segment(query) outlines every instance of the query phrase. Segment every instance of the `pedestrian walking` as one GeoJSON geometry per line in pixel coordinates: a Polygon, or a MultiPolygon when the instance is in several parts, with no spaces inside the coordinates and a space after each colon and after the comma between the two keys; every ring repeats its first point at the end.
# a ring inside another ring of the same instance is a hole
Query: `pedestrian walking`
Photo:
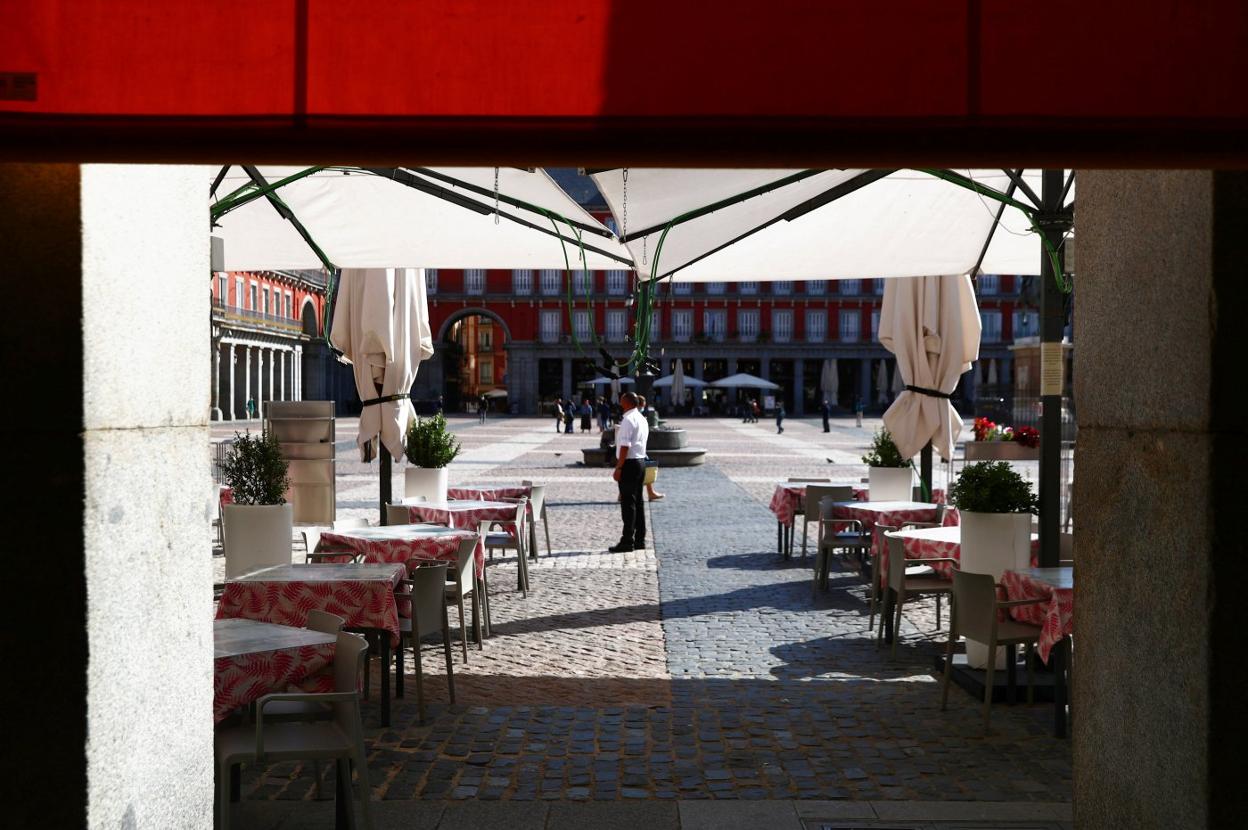
{"type": "Polygon", "coordinates": [[[776,414],[777,433],[780,434],[784,432],[783,423],[786,414],[783,402],[782,402],[777,405],[776,414]]]}
{"type": "Polygon", "coordinates": [[[554,413],[557,433],[561,432],[564,418],[564,414],[561,399],[557,397],[554,402],[554,413]]]}
{"type": "Polygon", "coordinates": [[[590,432],[593,415],[593,408],[590,403],[589,399],[585,398],[582,402],[580,409],[581,422],[580,427],[580,432],[590,432]]]}
{"type": "Polygon", "coordinates": [[[489,403],[489,400],[485,394],[481,394],[479,401],[479,422],[484,423],[486,422],[489,403]]]}
{"type": "Polygon", "coordinates": [[[637,396],[631,392],[626,392],[619,398],[623,415],[616,431],[616,462],[612,476],[618,485],[621,509],[622,529],[620,541],[608,550],[617,553],[630,551],[645,547],[645,505],[643,499],[643,485],[645,474],[645,463],[649,426],[637,408],[637,396]]]}
{"type": "Polygon", "coordinates": [[[575,429],[574,424],[577,408],[574,400],[570,397],[566,402],[564,408],[564,434],[575,434],[575,429]]]}
{"type": "Polygon", "coordinates": [[[864,408],[861,396],[856,396],[855,403],[856,423],[857,427],[862,427],[863,423],[863,410],[864,408]]]}
{"type": "Polygon", "coordinates": [[[751,422],[758,423],[761,412],[757,399],[751,399],[750,404],[751,422]]]}
{"type": "Polygon", "coordinates": [[[610,421],[611,411],[610,407],[603,396],[597,399],[597,409],[599,432],[604,433],[610,421]]]}
{"type": "Polygon", "coordinates": [[[825,397],[822,402],[821,409],[823,432],[828,434],[830,431],[830,423],[831,407],[828,400],[825,397]]]}

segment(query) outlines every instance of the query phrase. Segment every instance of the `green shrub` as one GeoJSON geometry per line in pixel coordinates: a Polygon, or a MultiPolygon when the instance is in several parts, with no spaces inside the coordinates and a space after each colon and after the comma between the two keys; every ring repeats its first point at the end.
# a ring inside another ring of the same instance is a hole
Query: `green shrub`
{"type": "Polygon", "coordinates": [[[285,493],[289,485],[287,460],[283,457],[279,442],[267,430],[257,437],[236,433],[231,449],[222,463],[222,470],[227,483],[231,487],[233,503],[244,505],[279,505],[285,503],[285,493]]]}
{"type": "Polygon", "coordinates": [[[881,429],[875,433],[868,454],[862,457],[863,463],[871,467],[905,468],[911,466],[910,460],[903,458],[887,429],[881,429]]]}
{"type": "Polygon", "coordinates": [[[432,417],[414,420],[409,426],[405,438],[405,453],[409,462],[416,466],[427,468],[440,468],[449,465],[460,452],[460,442],[446,429],[446,419],[442,413],[438,413],[432,417]]]}
{"type": "Polygon", "coordinates": [[[1037,500],[1030,484],[1006,462],[980,462],[966,465],[950,489],[950,500],[961,511],[985,513],[1037,513],[1037,500]]]}

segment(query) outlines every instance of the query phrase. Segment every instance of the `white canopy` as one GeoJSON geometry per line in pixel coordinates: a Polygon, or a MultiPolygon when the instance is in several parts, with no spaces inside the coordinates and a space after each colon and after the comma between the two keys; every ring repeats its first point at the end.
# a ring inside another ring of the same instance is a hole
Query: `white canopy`
{"type": "MultiPolygon", "coordinates": [[[[559,233],[571,242],[561,243],[549,218],[541,212],[500,201],[500,214],[531,224],[531,228],[505,217],[495,223],[493,191],[495,168],[389,168],[391,178],[355,168],[324,169],[284,185],[274,191],[334,265],[341,268],[431,267],[436,268],[565,268],[565,249],[571,268],[579,268],[579,249],[569,225],[558,222],[559,233]]],[[[323,263],[292,222],[283,217],[267,198],[260,197],[219,217],[214,234],[224,238],[224,270],[318,269],[323,263]]],[[[501,199],[513,199],[563,216],[587,230],[582,232],[584,243],[619,259],[586,249],[590,269],[627,268],[628,254],[604,226],[586,212],[542,170],[498,168],[501,199]]],[[[218,200],[253,181],[243,166],[228,169],[215,194],[218,200]]],[[[306,169],[296,167],[259,167],[257,171],[270,185],[306,169]]]]}
{"type": "MultiPolygon", "coordinates": [[[[590,380],[581,382],[578,386],[590,386],[607,385],[616,382],[616,379],[603,376],[597,376],[590,380]]],[[[624,384],[634,384],[634,378],[627,376],[622,376],[617,382],[624,384]]]]}
{"type": "MultiPolygon", "coordinates": [[[[655,380],[652,385],[654,388],[674,386],[676,378],[676,372],[670,375],[664,376],[655,380]]],[[[682,379],[684,386],[694,388],[708,385],[706,381],[692,376],[682,375],[682,379]]]]}
{"type": "Polygon", "coordinates": [[[897,368],[906,384],[938,394],[906,390],[899,395],[882,417],[903,458],[912,458],[930,440],[942,459],[949,460],[961,429],[961,418],[945,396],[953,392],[961,374],[969,370],[978,355],[981,324],[969,275],[892,279],[886,283],[879,324],[879,337],[882,345],[897,356],[897,368]]]}
{"type": "Polygon", "coordinates": [[[408,397],[420,363],[433,355],[432,335],[429,320],[424,275],[417,269],[393,268],[380,270],[346,269],[342,271],[331,336],[332,343],[352,365],[358,393],[362,401],[401,394],[400,399],[363,406],[357,438],[364,460],[372,460],[368,445],[379,433],[383,447],[398,461],[404,453],[404,431],[414,414],[408,397]]]}
{"type": "MultiPolygon", "coordinates": [[[[986,273],[1037,273],[1041,247],[1024,214],[985,195],[919,170],[737,170],[629,169],[627,185],[628,228],[619,228],[643,278],[648,278],[657,252],[659,277],[673,273],[676,281],[755,281],[894,277],[967,273],[974,268],[1000,212],[1001,219],[980,267],[986,273]],[[681,217],[709,208],[715,209],[686,221],[681,217]],[[665,227],[674,223],[658,248],[665,227]]],[[[623,170],[615,169],[593,176],[620,224],[625,210],[623,170]]],[[[1010,191],[1011,178],[1000,168],[947,171],[1003,193],[1010,191]]],[[[1024,170],[1021,178],[1033,192],[1040,192],[1040,170],[1024,170]]],[[[1031,204],[1020,188],[1011,195],[1023,204],[1031,204]]]]}
{"type": "Polygon", "coordinates": [[[709,385],[718,388],[749,388],[771,390],[777,390],[781,388],[779,385],[747,373],[738,373],[713,382],[709,385]]]}

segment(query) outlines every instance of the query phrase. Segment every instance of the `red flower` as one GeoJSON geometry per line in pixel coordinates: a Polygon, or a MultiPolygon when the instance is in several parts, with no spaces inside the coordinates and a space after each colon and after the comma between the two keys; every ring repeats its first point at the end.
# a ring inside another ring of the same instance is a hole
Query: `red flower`
{"type": "Polygon", "coordinates": [[[984,440],[987,433],[994,429],[996,425],[985,417],[979,417],[974,420],[973,429],[975,440],[980,441],[984,440]]]}
{"type": "Polygon", "coordinates": [[[1035,428],[1023,426],[1014,429],[1013,434],[1013,440],[1017,443],[1029,448],[1037,448],[1039,445],[1039,433],[1035,428]]]}

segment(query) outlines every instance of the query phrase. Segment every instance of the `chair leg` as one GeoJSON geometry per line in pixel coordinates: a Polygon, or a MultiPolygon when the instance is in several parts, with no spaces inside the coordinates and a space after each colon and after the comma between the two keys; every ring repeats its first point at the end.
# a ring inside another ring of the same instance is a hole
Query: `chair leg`
{"type": "Polygon", "coordinates": [[[418,709],[418,725],[425,725],[425,704],[423,690],[423,674],[420,634],[413,621],[412,643],[414,656],[414,666],[416,678],[416,682],[418,709]]]}
{"type": "Polygon", "coordinates": [[[985,733],[989,730],[991,706],[994,689],[994,676],[997,648],[995,640],[989,643],[985,673],[985,694],[983,706],[983,722],[985,733]]]}
{"type": "Polygon", "coordinates": [[[482,617],[480,610],[479,594],[475,586],[472,595],[472,615],[474,632],[479,651],[483,651],[483,640],[482,617]]]}
{"type": "Polygon", "coordinates": [[[546,518],[545,505],[543,505],[542,514],[542,521],[545,533],[548,551],[548,556],[550,556],[552,552],[552,548],[550,539],[549,526],[546,518]]]}
{"type": "Polygon", "coordinates": [[[351,783],[351,765],[348,757],[339,757],[336,762],[335,822],[336,826],[349,828],[354,830],[355,824],[351,783]]]}
{"type": "Polygon", "coordinates": [[[869,630],[874,636],[875,632],[874,620],[878,609],[879,597],[879,587],[878,578],[874,572],[873,567],[872,574],[871,584],[869,592],[869,630]]]}
{"type": "Polygon", "coordinates": [[[449,699],[451,704],[455,704],[455,693],[453,676],[452,655],[452,650],[449,631],[449,610],[444,601],[444,616],[443,635],[444,649],[447,672],[447,676],[449,699]]]}
{"type": "Polygon", "coordinates": [[[900,638],[900,629],[902,617],[902,611],[905,601],[906,595],[904,590],[898,590],[897,595],[895,612],[893,636],[891,646],[891,655],[894,659],[896,655],[897,644],[900,638]]]}
{"type": "Polygon", "coordinates": [[[955,613],[951,608],[950,630],[945,653],[945,663],[942,680],[941,710],[945,711],[947,707],[948,694],[951,677],[954,652],[957,639],[955,631],[956,627],[955,623],[956,619],[955,613]]]}
{"type": "Polygon", "coordinates": [[[319,763],[319,759],[313,759],[313,765],[315,780],[314,788],[315,794],[315,800],[323,800],[322,783],[322,771],[319,763]]]}
{"type": "Polygon", "coordinates": [[[1034,703],[1034,689],[1033,680],[1034,670],[1033,666],[1034,658],[1034,644],[1029,642],[1025,646],[1025,657],[1027,684],[1027,702],[1029,705],[1034,703]]]}
{"type": "Polygon", "coordinates": [[[230,783],[233,765],[227,763],[219,765],[217,773],[217,805],[218,813],[217,827],[221,830],[229,830],[231,810],[230,783]]]}
{"type": "Polygon", "coordinates": [[[802,554],[804,560],[807,554],[808,536],[808,518],[803,515],[803,531],[802,554]]]}
{"type": "Polygon", "coordinates": [[[395,651],[395,667],[396,671],[395,688],[395,695],[400,698],[404,696],[405,689],[404,670],[404,659],[403,655],[404,649],[403,635],[400,631],[399,641],[395,651]]]}
{"type": "Polygon", "coordinates": [[[371,816],[370,802],[371,798],[371,787],[368,777],[367,761],[362,740],[358,744],[354,754],[353,763],[357,776],[358,798],[361,803],[364,830],[372,830],[373,826],[371,816]]]}
{"type": "Polygon", "coordinates": [[[1016,686],[1017,676],[1016,657],[1016,649],[1015,644],[1006,644],[1007,693],[1007,703],[1013,705],[1016,701],[1016,686]]]}
{"type": "Polygon", "coordinates": [[[941,627],[942,594],[938,593],[936,595],[936,627],[938,631],[941,627]]]}
{"type": "Polygon", "coordinates": [[[468,635],[465,620],[464,598],[462,588],[457,595],[458,614],[462,645],[464,662],[468,663],[468,635]]]}
{"type": "Polygon", "coordinates": [[[484,612],[484,629],[487,636],[492,636],[492,625],[490,603],[488,587],[488,570],[483,568],[481,579],[481,599],[484,612]]]}

